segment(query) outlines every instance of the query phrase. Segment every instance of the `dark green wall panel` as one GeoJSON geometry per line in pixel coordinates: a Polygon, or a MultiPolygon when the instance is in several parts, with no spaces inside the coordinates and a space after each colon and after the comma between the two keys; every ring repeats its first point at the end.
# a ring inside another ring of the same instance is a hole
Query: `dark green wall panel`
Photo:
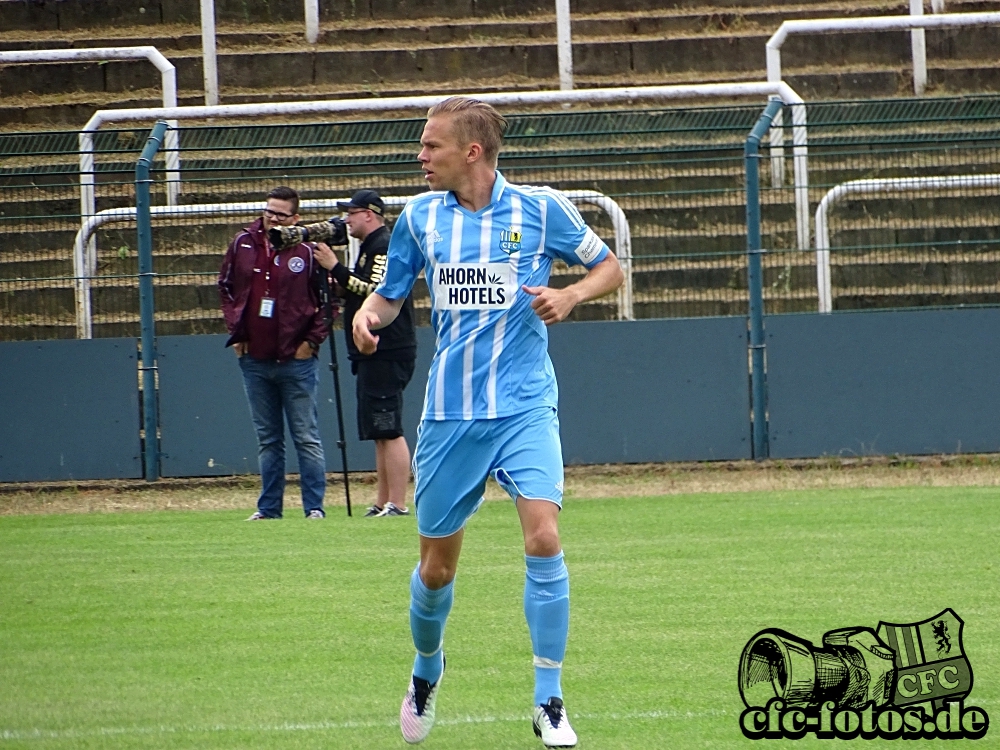
{"type": "Polygon", "coordinates": [[[60,340],[29,342],[5,342],[0,345],[0,482],[138,478],[142,476],[136,339],[60,340]]]}

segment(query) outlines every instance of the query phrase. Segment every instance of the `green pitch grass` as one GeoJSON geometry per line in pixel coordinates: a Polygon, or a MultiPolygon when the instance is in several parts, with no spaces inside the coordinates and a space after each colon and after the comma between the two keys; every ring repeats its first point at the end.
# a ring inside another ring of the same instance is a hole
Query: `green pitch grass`
{"type": "MultiPolygon", "coordinates": [[[[0,517],[0,748],[403,748],[395,720],[413,659],[408,629],[408,584],[418,545],[413,519],[348,519],[337,508],[326,521],[305,521],[293,506],[282,522],[244,523],[245,512],[180,512],[0,517]]],[[[764,627],[779,627],[817,643],[829,628],[922,620],[950,606],[965,620],[964,645],[976,676],[971,701],[991,713],[995,725],[976,748],[1000,746],[1000,541],[1000,490],[993,488],[913,488],[885,490],[840,490],[568,501],[561,523],[572,588],[571,632],[564,681],[567,705],[584,749],[751,747],[738,730],[737,660],[747,640],[764,627]]],[[[541,748],[530,729],[531,650],[521,610],[524,558],[512,504],[492,501],[470,523],[446,639],[448,666],[438,705],[439,721],[424,748],[541,748]]]]}

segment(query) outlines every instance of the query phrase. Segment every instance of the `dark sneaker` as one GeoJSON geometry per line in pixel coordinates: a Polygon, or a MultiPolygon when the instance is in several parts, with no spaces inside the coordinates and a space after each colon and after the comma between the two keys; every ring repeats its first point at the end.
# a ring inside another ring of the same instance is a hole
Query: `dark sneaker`
{"type": "Polygon", "coordinates": [[[390,502],[387,502],[383,510],[378,515],[379,517],[400,516],[405,516],[409,515],[409,509],[401,509],[390,502]]]}
{"type": "Polygon", "coordinates": [[[384,512],[384,508],[381,508],[376,505],[373,505],[369,507],[363,517],[375,517],[380,515],[384,512]]]}
{"type": "Polygon", "coordinates": [[[577,736],[569,723],[562,699],[552,696],[547,703],[536,706],[533,715],[533,728],[535,735],[539,737],[547,748],[568,748],[575,747],[577,743],[577,736]]]}

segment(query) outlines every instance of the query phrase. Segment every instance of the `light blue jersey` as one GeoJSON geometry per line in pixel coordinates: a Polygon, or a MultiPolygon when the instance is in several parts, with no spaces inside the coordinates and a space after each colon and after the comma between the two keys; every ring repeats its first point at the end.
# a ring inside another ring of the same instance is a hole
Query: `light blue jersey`
{"type": "Polygon", "coordinates": [[[428,378],[423,420],[490,419],[514,415],[539,406],[557,406],[558,396],[555,374],[547,351],[547,328],[530,307],[533,298],[521,286],[547,286],[553,259],[591,268],[607,256],[608,246],[586,225],[574,205],[562,193],[547,187],[511,185],[497,171],[490,204],[475,214],[461,206],[452,192],[435,191],[418,195],[407,203],[392,233],[385,276],[376,291],[388,300],[407,297],[421,270],[425,270],[432,303],[432,322],[438,342],[428,378]]]}

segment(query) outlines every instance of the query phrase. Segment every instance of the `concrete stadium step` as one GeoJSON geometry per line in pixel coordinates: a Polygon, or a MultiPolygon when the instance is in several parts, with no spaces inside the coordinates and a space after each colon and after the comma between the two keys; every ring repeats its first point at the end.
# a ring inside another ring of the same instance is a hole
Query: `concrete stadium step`
{"type": "MultiPolygon", "coordinates": [[[[459,94],[538,90],[559,88],[554,68],[548,75],[529,77],[525,74],[494,74],[485,79],[461,77],[445,81],[383,81],[378,84],[346,84],[336,83],[270,88],[222,90],[222,103],[229,104],[309,101],[340,98],[401,97],[434,94],[459,94]]],[[[123,92],[81,91],[47,95],[25,94],[6,96],[0,101],[0,130],[17,132],[82,126],[97,110],[162,107],[161,93],[158,88],[142,88],[123,92]]],[[[834,68],[820,65],[789,71],[784,80],[809,101],[872,97],[887,98],[912,95],[912,76],[908,66],[857,65],[834,68]]],[[[1000,68],[973,61],[928,61],[928,91],[932,96],[1000,91],[1000,68]]],[[[763,79],[763,72],[751,71],[708,73],[694,71],[647,73],[624,73],[613,75],[575,75],[577,88],[591,88],[726,82],[755,82],[763,79]]],[[[200,91],[180,91],[178,102],[180,106],[201,106],[205,101],[200,91]]],[[[256,118],[256,122],[316,122],[317,115],[312,116],[256,118]]],[[[699,106],[706,100],[697,99],[678,103],[699,106]]],[[[727,100],[719,103],[736,103],[740,100],[727,100]]]]}
{"type": "MultiPolygon", "coordinates": [[[[984,190],[979,195],[872,196],[838,203],[830,213],[830,238],[833,248],[882,244],[888,247],[936,243],[965,243],[971,253],[977,245],[997,240],[995,197],[984,190]],[[942,223],[928,228],[926,219],[939,216],[942,223]]],[[[631,225],[633,257],[703,253],[739,253],[745,251],[743,192],[736,190],[727,195],[711,197],[695,194],[616,196],[631,225]]],[[[0,259],[14,257],[25,263],[26,254],[43,253],[38,262],[52,263],[49,253],[60,252],[67,257],[76,231],[50,226],[52,216],[72,217],[79,208],[74,196],[59,200],[12,202],[5,207],[5,218],[15,220],[24,215],[28,220],[11,222],[17,226],[0,249],[0,259]]],[[[223,249],[235,230],[247,220],[198,219],[176,224],[157,223],[154,235],[159,249],[179,248],[190,257],[223,249]]],[[[794,209],[781,195],[765,192],[763,228],[765,246],[780,250],[794,233],[794,209]]],[[[134,227],[100,229],[100,247],[128,247],[134,244],[134,227]]],[[[583,216],[612,242],[608,218],[601,210],[582,205],[583,216]]],[[[130,197],[102,198],[97,207],[130,206],[130,197]]],[[[223,197],[228,201],[254,201],[256,194],[236,193],[223,197]]],[[[214,202],[219,196],[199,196],[199,202],[214,202]]],[[[313,215],[305,221],[320,219],[313,215]]]]}
{"type": "MultiPolygon", "coordinates": [[[[152,30],[165,25],[196,25],[201,21],[199,0],[145,0],[141,3],[124,3],[114,0],[0,0],[0,23],[5,29],[21,31],[66,32],[70,30],[138,27],[152,30]]],[[[613,12],[639,15],[672,14],[679,16],[700,15],[708,17],[713,25],[730,28],[761,12],[807,14],[905,12],[907,3],[849,0],[776,0],[763,5],[757,0],[621,0],[611,5],[605,0],[575,0],[572,7],[574,18],[613,12]]],[[[551,0],[367,0],[324,0],[319,7],[321,24],[375,23],[385,25],[411,21],[448,20],[459,23],[475,20],[501,18],[528,18],[555,15],[551,0]]],[[[215,0],[216,24],[303,24],[303,7],[301,0],[215,0]]],[[[949,0],[950,9],[982,5],[965,0],[949,0]]]]}
{"type": "MultiPolygon", "coordinates": [[[[453,5],[444,18],[424,17],[417,22],[385,21],[386,9],[369,6],[369,19],[331,25],[325,42],[315,46],[303,45],[295,25],[220,28],[220,77],[224,102],[269,101],[376,93],[380,95],[553,86],[557,70],[551,7],[529,4],[478,6],[472,20],[456,19],[453,5]],[[474,17],[488,7],[524,9],[524,16],[512,18],[474,17]]],[[[655,3],[593,4],[594,11],[579,10],[574,18],[575,73],[581,86],[764,78],[764,43],[782,19],[822,15],[899,14],[906,4],[856,1],[755,5],[702,3],[667,7],[655,3]]],[[[0,68],[0,87],[9,105],[0,109],[0,127],[27,126],[46,121],[82,123],[90,108],[68,95],[67,88],[91,95],[90,107],[157,106],[158,75],[146,61],[0,68]],[[16,114],[28,92],[43,112],[16,114]],[[61,89],[46,94],[57,80],[61,89]]],[[[863,34],[790,37],[783,52],[788,80],[806,95],[869,96],[874,92],[896,95],[905,88],[909,63],[909,34],[902,32],[873,37],[863,34]]],[[[928,34],[932,86],[942,91],[971,86],[1000,89],[992,51],[1000,39],[995,28],[933,32],[928,34]]],[[[120,26],[111,35],[77,30],[56,43],[77,46],[118,40],[156,42],[166,48],[177,65],[182,103],[201,104],[200,38],[195,27],[164,27],[168,33],[156,36],[157,25],[120,26]]],[[[39,46],[42,32],[11,32],[4,45],[39,46]]],[[[995,9],[1000,3],[952,2],[949,11],[995,9]]],[[[437,3],[424,5],[422,15],[432,15],[437,3]]]]}
{"type": "MultiPolygon", "coordinates": [[[[407,45],[453,45],[457,43],[538,40],[555,41],[557,29],[553,7],[548,3],[528,15],[493,15],[456,18],[426,16],[418,19],[358,18],[322,22],[316,46],[305,43],[303,22],[255,23],[219,21],[216,26],[217,49],[223,52],[251,46],[262,50],[278,46],[308,50],[332,46],[343,49],[390,48],[407,45]]],[[[753,31],[771,34],[784,20],[871,15],[896,15],[907,12],[905,4],[861,1],[851,3],[835,2],[736,8],[696,7],[673,9],[662,6],[632,11],[624,4],[603,3],[600,11],[572,13],[573,40],[662,38],[666,36],[742,34],[753,31]]],[[[167,23],[152,25],[118,25],[109,27],[30,31],[7,28],[8,33],[0,43],[0,50],[98,47],[150,44],[162,51],[201,50],[202,42],[199,24],[167,23]]],[[[995,2],[950,0],[949,12],[970,12],[992,10],[995,2]]]]}
{"type": "MultiPolygon", "coordinates": [[[[321,45],[299,49],[257,47],[241,51],[221,51],[218,57],[219,81],[224,102],[230,88],[267,91],[308,86],[337,88],[348,84],[359,91],[378,90],[387,85],[438,86],[474,74],[476,79],[504,76],[544,82],[557,77],[558,67],[554,39],[524,40],[512,45],[508,40],[483,40],[468,44],[333,48],[321,45]]],[[[582,77],[625,77],[626,81],[650,75],[673,77],[686,73],[722,80],[748,76],[762,81],[765,76],[765,44],[771,33],[731,35],[663,36],[588,39],[578,37],[574,42],[574,75],[582,77]]],[[[71,91],[107,93],[157,89],[160,75],[146,60],[99,63],[59,63],[7,65],[0,70],[0,86],[7,96],[61,94],[71,91]]],[[[788,79],[866,66],[902,71],[911,64],[908,33],[791,36],[783,49],[784,70],[788,79]]],[[[971,67],[991,68],[996,65],[991,53],[1000,34],[995,27],[939,31],[928,35],[928,64],[932,68],[942,63],[975,62],[971,67]]],[[[178,89],[187,96],[201,92],[203,81],[200,50],[181,49],[169,54],[177,69],[178,89]]]]}

